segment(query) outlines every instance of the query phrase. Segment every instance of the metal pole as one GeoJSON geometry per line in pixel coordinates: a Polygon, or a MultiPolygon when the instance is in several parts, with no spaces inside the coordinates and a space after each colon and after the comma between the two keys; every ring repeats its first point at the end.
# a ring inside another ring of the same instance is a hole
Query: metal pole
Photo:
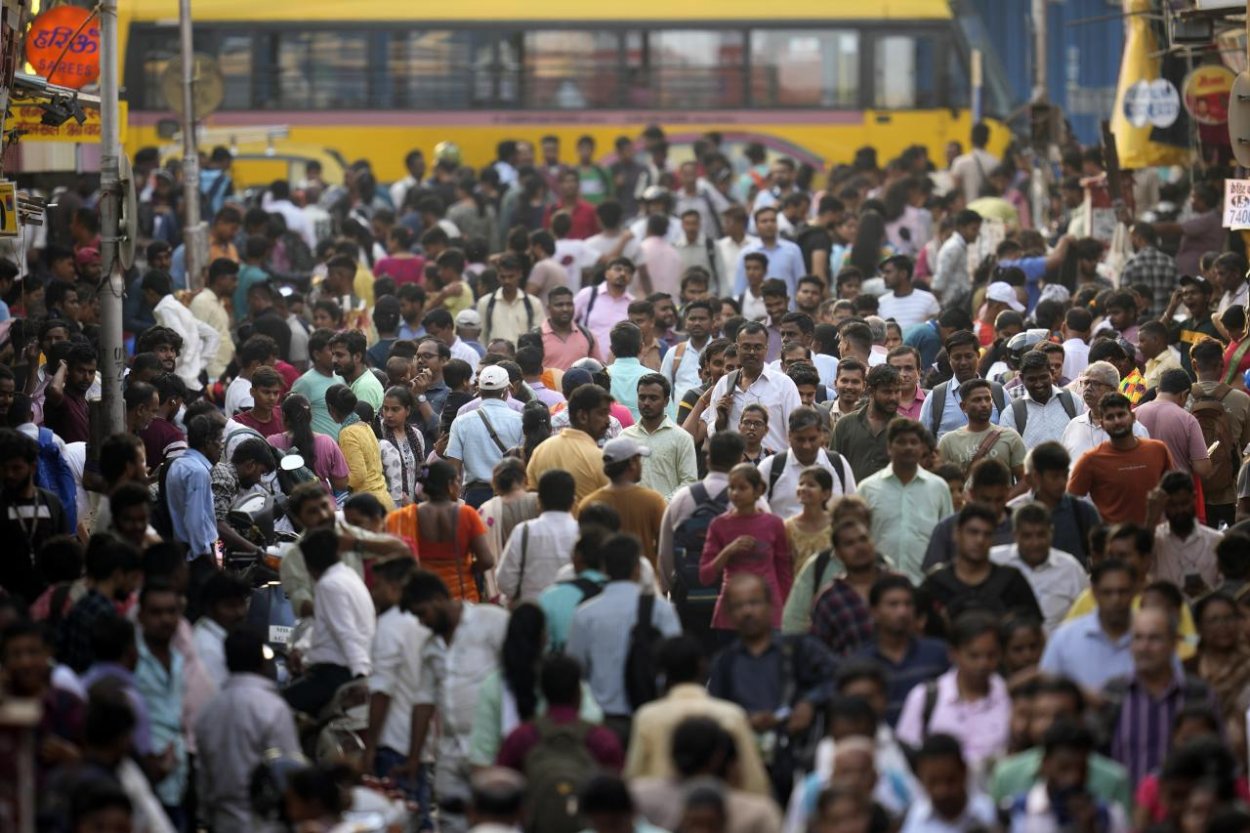
{"type": "Polygon", "coordinates": [[[1047,70],[1048,48],[1047,15],[1047,0],[1031,0],[1031,14],[1034,30],[1034,82],[1032,98],[1033,102],[1041,102],[1047,100],[1047,70]]]}
{"type": "Polygon", "coordinates": [[[207,228],[200,211],[200,170],[196,136],[196,120],[194,102],[195,69],[191,9],[190,0],[179,0],[179,13],[183,88],[182,93],[182,134],[184,155],[183,164],[186,227],[184,231],[185,263],[188,290],[202,289],[207,257],[207,228]]]}
{"type": "Polygon", "coordinates": [[[100,7],[101,67],[100,82],[100,109],[102,138],[100,203],[103,275],[107,276],[100,294],[101,314],[101,345],[99,369],[102,383],[102,411],[110,434],[125,431],[125,419],[122,388],[126,357],[123,341],[123,278],[118,258],[121,208],[119,106],[118,33],[117,0],[102,0],[100,7]]]}
{"type": "Polygon", "coordinates": [[[973,49],[971,53],[971,89],[972,99],[971,103],[972,119],[974,124],[981,122],[983,117],[983,52],[978,49],[973,49]]]}

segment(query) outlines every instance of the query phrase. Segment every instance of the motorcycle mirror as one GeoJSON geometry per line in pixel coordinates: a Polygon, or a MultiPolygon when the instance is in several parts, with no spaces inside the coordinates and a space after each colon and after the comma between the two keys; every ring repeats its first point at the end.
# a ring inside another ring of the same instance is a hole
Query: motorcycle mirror
{"type": "Polygon", "coordinates": [[[281,468],[285,471],[290,472],[295,471],[305,466],[305,462],[301,455],[295,454],[288,454],[283,456],[280,462],[281,468]]]}

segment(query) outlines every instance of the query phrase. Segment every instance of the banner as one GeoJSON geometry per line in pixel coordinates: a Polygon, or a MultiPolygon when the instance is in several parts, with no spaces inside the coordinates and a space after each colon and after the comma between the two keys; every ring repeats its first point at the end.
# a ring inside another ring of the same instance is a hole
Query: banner
{"type": "Polygon", "coordinates": [[[1169,57],[1166,67],[1161,57],[1160,27],[1147,15],[1158,10],[1153,0],[1123,0],[1126,30],[1126,37],[1117,90],[1115,107],[1111,115],[1111,129],[1114,134],[1121,168],[1127,170],[1188,162],[1190,155],[1187,145],[1188,117],[1182,108],[1180,88],[1185,68],[1169,57]]]}

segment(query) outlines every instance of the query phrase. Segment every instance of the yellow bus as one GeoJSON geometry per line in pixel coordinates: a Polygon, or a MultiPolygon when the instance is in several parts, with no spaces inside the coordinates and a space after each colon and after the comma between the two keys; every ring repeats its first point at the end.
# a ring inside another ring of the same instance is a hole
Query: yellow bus
{"type": "MultiPolygon", "coordinates": [[[[662,125],[677,153],[705,131],[719,131],[730,148],[752,141],[820,168],[849,160],[861,146],[875,146],[883,163],[911,144],[924,143],[939,163],[950,139],[966,144],[971,125],[970,50],[949,0],[792,0],[779,6],[749,0],[683,5],[666,0],[637,0],[609,6],[586,0],[547,0],[522,6],[501,0],[461,0],[448,5],[395,0],[194,0],[195,50],[217,57],[224,82],[224,102],[203,124],[216,137],[283,129],[274,149],[280,157],[296,147],[371,161],[382,182],[404,176],[403,157],[413,147],[429,153],[440,140],[458,143],[467,165],[492,163],[498,141],[558,136],[567,162],[580,135],[593,136],[600,156],[610,153],[617,136],[637,137],[647,125],[662,125]]],[[[161,78],[178,49],[177,0],[132,0],[122,3],[125,87],[129,101],[128,150],[167,143],[173,116],[162,90],[161,78]]],[[[987,116],[1006,115],[1006,86],[988,77],[983,99],[987,116]]],[[[1007,140],[1006,128],[992,121],[996,147],[1007,140]]]]}

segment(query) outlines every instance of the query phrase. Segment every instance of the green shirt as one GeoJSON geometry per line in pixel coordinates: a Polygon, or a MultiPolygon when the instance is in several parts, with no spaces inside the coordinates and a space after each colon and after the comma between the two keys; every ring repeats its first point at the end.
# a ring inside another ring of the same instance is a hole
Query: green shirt
{"type": "Polygon", "coordinates": [[[836,578],[845,572],[844,566],[836,556],[831,553],[823,572],[819,577],[815,575],[815,566],[820,557],[814,555],[806,561],[795,579],[783,610],[782,633],[790,633],[805,634],[810,632],[811,624],[811,612],[814,602],[819,596],[836,578]]]}
{"type": "Polygon", "coordinates": [[[834,428],[831,446],[849,462],[857,483],[889,466],[889,458],[886,446],[887,430],[883,427],[875,434],[867,418],[870,401],[857,410],[838,419],[834,428]]]}
{"type": "Polygon", "coordinates": [[[234,318],[236,324],[242,322],[248,317],[249,311],[247,300],[247,295],[250,288],[255,285],[269,280],[269,274],[261,267],[244,263],[240,267],[236,287],[233,294],[234,318]]]}
{"type": "Polygon", "coordinates": [[[692,437],[666,416],[664,420],[654,433],[648,433],[640,422],[623,430],[621,436],[633,438],[642,445],[650,448],[652,454],[642,459],[642,474],[641,485],[654,490],[669,501],[677,490],[698,480],[697,457],[692,437]]]}
{"type": "Polygon", "coordinates": [[[873,510],[872,535],[878,546],[878,552],[891,558],[899,570],[918,585],[924,578],[923,561],[933,529],[941,519],[953,513],[950,489],[947,481],[919,467],[912,480],[905,484],[896,476],[892,464],[858,483],[857,492],[873,510]]]}
{"type": "MultiPolygon", "coordinates": [[[[1035,747],[1002,760],[995,766],[989,782],[989,794],[998,807],[1032,788],[1037,778],[1043,755],[1042,747],[1035,747]]],[[[1118,804],[1130,815],[1132,810],[1132,798],[1127,772],[1123,766],[1105,756],[1095,753],[1090,755],[1087,779],[1087,788],[1094,797],[1105,802],[1118,804]]]]}
{"type": "Polygon", "coordinates": [[[374,410],[375,414],[379,412],[384,398],[384,389],[372,371],[367,368],[349,385],[359,401],[368,403],[374,410]]]}
{"type": "Polygon", "coordinates": [[[337,442],[341,426],[330,417],[325,399],[326,391],[335,384],[346,384],[344,379],[336,374],[325,376],[314,368],[310,368],[292,384],[291,392],[305,396],[311,404],[312,416],[312,428],[314,432],[328,435],[337,442]]]}
{"type": "MultiPolygon", "coordinates": [[[[502,728],[504,716],[504,682],[500,671],[494,671],[486,678],[479,690],[470,742],[469,763],[476,766],[492,766],[505,738],[502,728]]],[[[583,682],[581,686],[581,701],[579,717],[589,723],[600,724],[604,716],[587,683],[583,682]]],[[[539,694],[536,709],[536,717],[546,714],[547,705],[539,694]]],[[[517,720],[514,704],[511,708],[513,720],[517,720]]]]}
{"type": "Polygon", "coordinates": [[[1014,471],[1023,465],[1028,451],[1019,433],[1010,428],[992,425],[984,431],[971,432],[966,425],[944,435],[938,443],[938,451],[943,461],[955,464],[966,471],[971,464],[982,444],[992,432],[997,432],[997,437],[987,451],[981,455],[981,459],[995,459],[1007,465],[1008,469],[1014,471]]]}

